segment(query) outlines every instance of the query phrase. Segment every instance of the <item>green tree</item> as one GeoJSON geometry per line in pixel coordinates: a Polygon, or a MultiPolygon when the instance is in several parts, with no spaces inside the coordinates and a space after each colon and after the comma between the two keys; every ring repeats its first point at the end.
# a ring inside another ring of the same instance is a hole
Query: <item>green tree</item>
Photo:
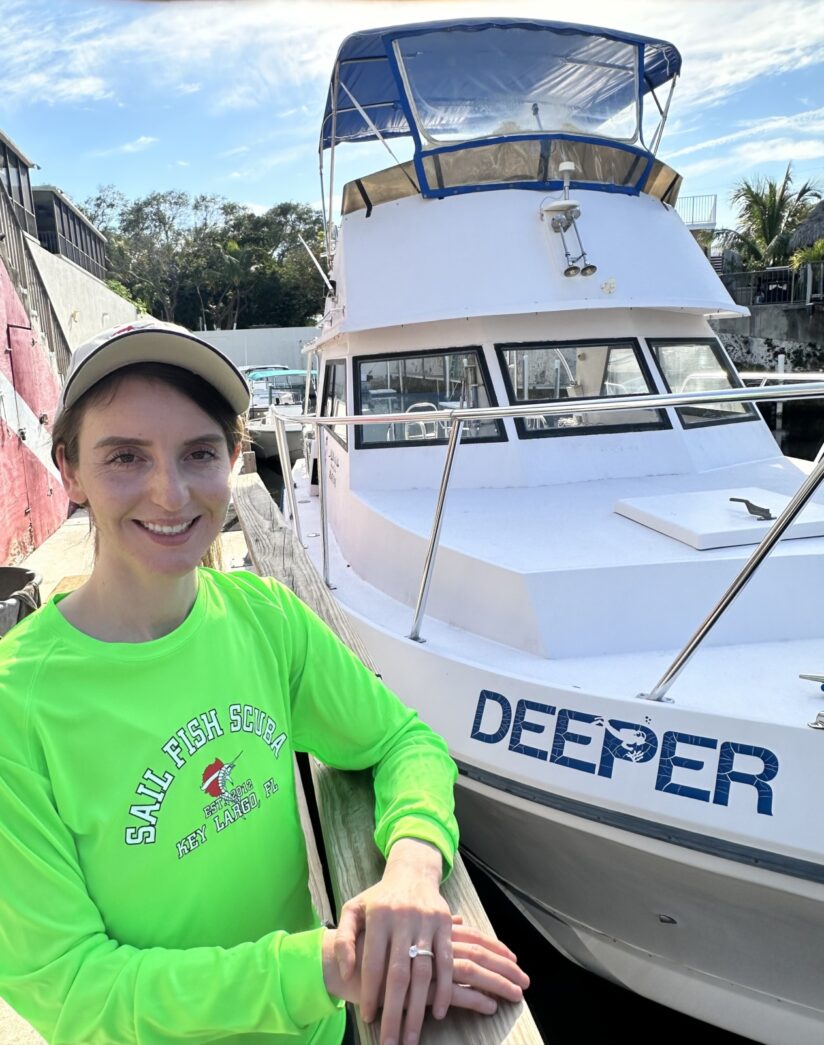
{"type": "Polygon", "coordinates": [[[192,198],[183,191],[156,192],[130,203],[114,186],[102,186],[83,208],[106,236],[110,274],[154,315],[197,329],[260,326],[308,325],[319,312],[323,302],[324,284],[301,242],[300,236],[321,256],[321,216],[310,207],[292,202],[280,203],[261,215],[217,196],[203,195],[192,198]]]}
{"type": "Polygon", "coordinates": [[[824,238],[821,238],[816,241],[807,247],[798,249],[791,257],[790,262],[794,269],[798,269],[807,264],[811,264],[819,262],[824,262],[824,238]]]}
{"type": "Polygon", "coordinates": [[[821,192],[813,181],[807,181],[797,189],[793,189],[791,164],[780,181],[771,178],[742,179],[731,194],[731,202],[738,205],[738,228],[724,233],[725,245],[739,251],[744,268],[755,269],[789,263],[789,236],[809,212],[815,200],[821,198],[821,192]]]}

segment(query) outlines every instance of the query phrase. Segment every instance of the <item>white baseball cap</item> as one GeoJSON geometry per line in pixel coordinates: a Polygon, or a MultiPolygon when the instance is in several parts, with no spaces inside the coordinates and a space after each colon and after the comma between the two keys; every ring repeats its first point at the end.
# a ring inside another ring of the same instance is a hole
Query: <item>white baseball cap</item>
{"type": "Polygon", "coordinates": [[[216,348],[181,326],[152,319],[137,319],[131,323],[105,330],[74,350],[56,410],[56,418],[103,378],[122,368],[136,363],[155,362],[176,366],[196,374],[218,391],[239,416],[248,409],[250,397],[249,386],[235,364],[216,348]]]}

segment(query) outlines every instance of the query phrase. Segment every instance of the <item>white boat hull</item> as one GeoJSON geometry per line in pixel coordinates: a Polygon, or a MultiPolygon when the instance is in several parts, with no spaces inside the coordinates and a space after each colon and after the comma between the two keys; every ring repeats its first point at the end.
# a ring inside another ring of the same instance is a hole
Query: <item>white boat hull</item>
{"type": "Polygon", "coordinates": [[[798,879],[609,826],[506,793],[463,776],[456,795],[464,845],[487,869],[494,865],[496,881],[526,916],[562,953],[585,968],[657,1002],[768,1045],[818,1045],[824,1035],[821,986],[824,981],[824,885],[798,879]]]}
{"type": "MultiPolygon", "coordinates": [[[[824,1038],[824,868],[802,852],[776,846],[756,829],[773,830],[775,818],[756,814],[756,792],[739,784],[739,794],[730,799],[740,828],[743,806],[750,808],[750,838],[724,837],[699,819],[715,812],[717,803],[702,804],[691,827],[683,812],[693,803],[673,794],[673,816],[664,819],[647,784],[656,779],[654,766],[623,764],[603,790],[610,799],[599,804],[597,774],[569,771],[548,761],[525,758],[521,777],[490,765],[493,756],[504,766],[507,744],[483,744],[481,757],[473,758],[468,725],[492,732],[498,722],[497,707],[480,721],[476,708],[479,678],[503,690],[502,677],[476,663],[446,659],[437,621],[429,621],[430,644],[411,643],[392,620],[369,621],[346,605],[348,596],[358,603],[358,588],[343,589],[342,603],[389,684],[449,739],[461,772],[456,797],[463,846],[552,944],[580,966],[659,1003],[767,1045],[819,1045],[824,1038]]],[[[611,705],[613,718],[652,723],[660,738],[663,727],[697,729],[688,709],[574,693],[513,678],[509,689],[556,706],[600,709],[611,705]]],[[[731,720],[720,715],[703,715],[703,731],[720,737],[729,732],[731,720]]],[[[522,732],[521,742],[552,748],[552,737],[522,732]]],[[[565,751],[597,761],[598,756],[572,739],[565,751]]],[[[792,785],[808,792],[817,786],[810,776],[792,785]]],[[[820,739],[811,730],[797,731],[799,741],[820,739]]],[[[776,726],[766,731],[784,753],[776,726]]],[[[818,826],[809,831],[810,846],[818,845],[818,826]]],[[[676,770],[676,777],[684,781],[690,773],[676,770]]]]}
{"type": "MultiPolygon", "coordinates": [[[[276,425],[253,421],[248,424],[250,437],[255,454],[260,459],[266,461],[278,460],[279,456],[276,433],[276,425]]],[[[286,436],[291,468],[303,454],[303,436],[301,427],[297,425],[291,426],[287,425],[286,436]]]]}

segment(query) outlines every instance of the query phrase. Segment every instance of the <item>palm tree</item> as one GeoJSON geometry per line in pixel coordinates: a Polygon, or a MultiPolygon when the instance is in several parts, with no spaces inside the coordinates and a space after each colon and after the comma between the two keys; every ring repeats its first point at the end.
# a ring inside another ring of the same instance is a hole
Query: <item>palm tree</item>
{"type": "Polygon", "coordinates": [[[780,183],[773,178],[744,179],[736,186],[731,196],[731,202],[738,205],[738,228],[725,233],[726,245],[740,251],[744,268],[761,268],[788,263],[790,253],[788,243],[791,233],[810,211],[814,201],[821,198],[822,194],[815,182],[807,181],[799,188],[793,191],[791,165],[790,163],[780,183]]]}
{"type": "Polygon", "coordinates": [[[790,262],[794,269],[799,269],[802,265],[824,262],[824,238],[820,238],[814,243],[806,247],[798,249],[791,257],[790,262]]]}

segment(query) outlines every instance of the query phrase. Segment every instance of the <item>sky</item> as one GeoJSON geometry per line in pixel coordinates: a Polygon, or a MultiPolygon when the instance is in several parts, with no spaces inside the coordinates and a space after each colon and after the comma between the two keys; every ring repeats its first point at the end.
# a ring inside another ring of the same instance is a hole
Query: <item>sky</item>
{"type": "MultiPolygon", "coordinates": [[[[219,195],[260,211],[287,199],[319,206],[317,137],[334,57],[342,38],[358,29],[441,18],[501,15],[574,21],[579,9],[555,0],[133,0],[0,0],[1,79],[0,128],[41,169],[32,171],[32,184],[53,184],[80,203],[103,184],[113,184],[130,198],[169,188],[219,195]]],[[[812,177],[824,187],[824,19],[820,0],[588,0],[585,22],[669,40],[682,52],[683,64],[659,155],[685,177],[681,196],[717,194],[719,227],[736,224],[729,193],[740,178],[780,177],[791,160],[797,185],[812,177]]],[[[349,146],[338,154],[338,184],[392,162],[379,146],[349,146]]],[[[404,159],[410,154],[393,141],[392,147],[404,159]]]]}

